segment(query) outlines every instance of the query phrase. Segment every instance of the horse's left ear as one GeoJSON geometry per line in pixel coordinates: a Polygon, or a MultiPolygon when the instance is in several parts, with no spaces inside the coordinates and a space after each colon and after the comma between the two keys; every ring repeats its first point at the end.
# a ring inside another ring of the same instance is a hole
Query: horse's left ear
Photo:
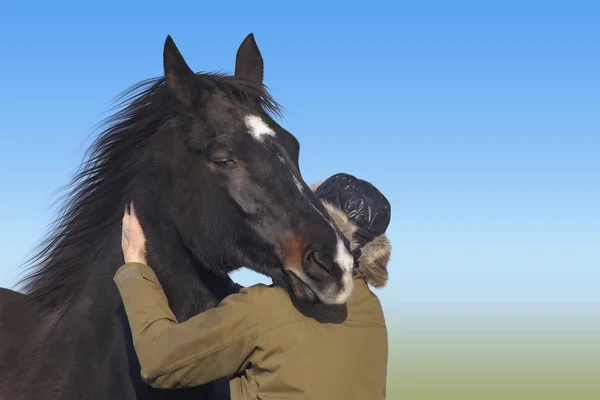
{"type": "Polygon", "coordinates": [[[164,72],[167,86],[184,106],[192,107],[193,99],[193,86],[194,74],[187,64],[170,35],[169,34],[165,42],[163,56],[164,72]]]}
{"type": "Polygon", "coordinates": [[[260,86],[261,86],[263,81],[264,67],[263,59],[256,42],[253,33],[250,33],[243,41],[238,50],[236,55],[235,76],[237,77],[246,79],[260,86]]]}

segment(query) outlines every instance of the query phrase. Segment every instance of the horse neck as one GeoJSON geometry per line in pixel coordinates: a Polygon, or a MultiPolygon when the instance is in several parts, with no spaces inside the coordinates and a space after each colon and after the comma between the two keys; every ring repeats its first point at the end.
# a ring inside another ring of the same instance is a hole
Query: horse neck
{"type": "Polygon", "coordinates": [[[166,294],[173,312],[179,321],[185,320],[198,313],[217,306],[222,299],[229,294],[233,283],[228,275],[223,276],[213,273],[208,267],[199,264],[185,247],[178,234],[173,227],[158,223],[149,223],[150,229],[144,229],[147,233],[148,263],[156,273],[166,294]]]}
{"type": "MultiPolygon", "coordinates": [[[[143,394],[150,390],[140,379],[138,362],[134,350],[129,326],[117,288],[113,281],[114,274],[123,263],[121,244],[121,225],[119,221],[102,235],[94,249],[90,248],[90,254],[97,255],[83,267],[91,271],[89,277],[83,284],[78,293],[67,305],[57,319],[55,315],[47,315],[46,324],[38,333],[43,356],[47,360],[61,361],[62,369],[53,368],[51,361],[38,366],[38,375],[43,375],[45,379],[50,376],[57,382],[66,382],[63,391],[92,393],[99,398],[134,398],[133,391],[138,392],[138,398],[146,398],[143,394]],[[80,388],[78,378],[89,383],[80,388]],[[90,376],[101,376],[102,378],[88,382],[90,376]]],[[[166,293],[170,307],[179,321],[184,321],[200,312],[216,306],[220,300],[226,296],[231,288],[229,278],[216,276],[206,268],[196,265],[183,246],[176,233],[162,226],[154,226],[151,222],[144,224],[148,244],[148,259],[166,293]]],[[[185,396],[173,395],[168,398],[189,398],[185,396]]]]}
{"type": "MultiPolygon", "coordinates": [[[[228,276],[218,276],[205,267],[197,264],[186,250],[174,229],[161,224],[149,221],[144,224],[147,241],[148,263],[156,273],[169,301],[169,305],[179,321],[185,320],[198,313],[214,307],[230,292],[232,282],[228,276]]],[[[85,268],[91,272],[77,296],[72,299],[67,307],[67,314],[76,314],[72,317],[79,318],[84,313],[90,318],[97,315],[100,320],[103,315],[114,315],[114,310],[118,308],[121,302],[119,294],[113,281],[114,274],[124,262],[121,247],[121,225],[119,220],[102,238],[89,253],[98,255],[85,268]]],[[[67,320],[72,319],[65,315],[67,320]]]]}

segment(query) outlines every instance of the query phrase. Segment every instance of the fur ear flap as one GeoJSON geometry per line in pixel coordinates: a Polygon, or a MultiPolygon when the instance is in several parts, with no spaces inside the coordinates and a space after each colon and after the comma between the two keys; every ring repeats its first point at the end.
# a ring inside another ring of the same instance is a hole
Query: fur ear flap
{"type": "Polygon", "coordinates": [[[318,188],[323,182],[323,180],[321,180],[316,182],[315,182],[310,185],[310,188],[314,193],[318,188]]]}
{"type": "MultiPolygon", "coordinates": [[[[391,243],[385,234],[381,234],[365,244],[361,249],[361,254],[358,260],[358,275],[369,284],[376,288],[382,288],[386,286],[388,279],[388,274],[387,267],[391,254],[391,243]]],[[[354,234],[358,228],[349,219],[345,213],[341,210],[325,200],[321,200],[333,221],[340,231],[350,242],[350,249],[354,250],[357,246],[356,240],[354,240],[354,234]]],[[[310,188],[314,193],[324,181],[318,181],[310,185],[310,188]]]]}
{"type": "Polygon", "coordinates": [[[391,255],[391,243],[385,234],[383,234],[378,236],[373,240],[364,245],[361,249],[361,255],[358,260],[359,264],[359,273],[364,279],[368,283],[377,288],[383,288],[387,284],[388,276],[387,266],[391,255]]]}
{"type": "Polygon", "coordinates": [[[358,246],[353,238],[355,231],[356,233],[357,228],[349,219],[345,213],[325,200],[322,200],[322,202],[334,223],[342,234],[347,238],[350,243],[350,249],[353,250],[358,246]]]}

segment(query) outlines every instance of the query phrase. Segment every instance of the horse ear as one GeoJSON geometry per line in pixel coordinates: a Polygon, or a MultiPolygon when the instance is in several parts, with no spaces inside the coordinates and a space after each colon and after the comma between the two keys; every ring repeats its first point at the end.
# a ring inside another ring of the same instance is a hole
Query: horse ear
{"type": "Polygon", "coordinates": [[[236,55],[235,76],[249,80],[259,85],[262,85],[264,66],[263,59],[256,42],[253,33],[250,33],[241,44],[236,55]]]}
{"type": "Polygon", "coordinates": [[[163,56],[164,72],[167,86],[174,94],[181,103],[186,106],[191,106],[193,102],[193,92],[192,83],[195,76],[193,72],[189,67],[178,49],[170,35],[169,34],[165,42],[163,56]]]}

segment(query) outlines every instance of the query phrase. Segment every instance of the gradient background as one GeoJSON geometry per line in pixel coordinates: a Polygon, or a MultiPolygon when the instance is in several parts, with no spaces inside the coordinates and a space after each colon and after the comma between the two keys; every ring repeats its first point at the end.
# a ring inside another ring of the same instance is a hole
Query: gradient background
{"type": "MultiPolygon", "coordinates": [[[[286,109],[283,125],[301,140],[301,168],[307,183],[344,171],[373,182],[389,198],[394,212],[388,234],[394,246],[388,288],[376,292],[384,304],[390,335],[389,399],[507,399],[600,399],[600,4],[592,1],[427,1],[393,2],[211,2],[99,2],[95,5],[58,2],[3,1],[0,13],[0,74],[4,78],[0,92],[0,253],[0,286],[13,287],[19,267],[54,217],[53,194],[71,178],[93,137],[92,128],[105,116],[111,99],[136,81],[162,74],[162,48],[166,34],[171,34],[193,70],[233,72],[236,49],[248,32],[254,32],[265,61],[265,82],[286,109]]],[[[242,271],[234,276],[245,285],[266,279],[242,271]]]]}

